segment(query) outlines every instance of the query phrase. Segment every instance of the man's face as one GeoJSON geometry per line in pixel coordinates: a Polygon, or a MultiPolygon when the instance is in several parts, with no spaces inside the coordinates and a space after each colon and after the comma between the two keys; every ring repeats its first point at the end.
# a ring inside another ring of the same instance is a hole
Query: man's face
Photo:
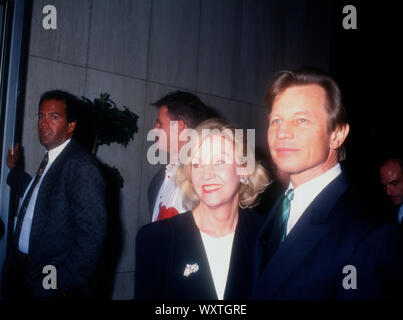
{"type": "Polygon", "coordinates": [[[67,123],[66,115],[66,107],[65,102],[51,99],[43,101],[39,108],[38,119],[38,133],[40,142],[48,151],[60,145],[65,141],[72,136],[75,128],[76,122],[67,123]]]}
{"type": "Polygon", "coordinates": [[[288,88],[275,99],[269,119],[268,142],[272,157],[279,170],[289,174],[292,182],[296,186],[312,179],[325,172],[337,163],[337,151],[330,146],[331,137],[328,132],[327,125],[328,116],[325,109],[326,97],[324,89],[317,85],[306,85],[302,86],[296,86],[288,88]]]}
{"type": "Polygon", "coordinates": [[[160,129],[164,131],[166,136],[166,145],[161,142],[163,141],[158,140],[159,144],[159,149],[164,151],[169,152],[170,140],[170,123],[171,119],[168,113],[168,108],[164,105],[159,108],[159,110],[158,115],[156,121],[156,125],[155,123],[154,129],[160,129]]]}
{"type": "Polygon", "coordinates": [[[398,161],[391,160],[384,164],[380,169],[380,178],[387,196],[390,198],[395,205],[401,205],[403,202],[403,176],[402,169],[398,161]]]}

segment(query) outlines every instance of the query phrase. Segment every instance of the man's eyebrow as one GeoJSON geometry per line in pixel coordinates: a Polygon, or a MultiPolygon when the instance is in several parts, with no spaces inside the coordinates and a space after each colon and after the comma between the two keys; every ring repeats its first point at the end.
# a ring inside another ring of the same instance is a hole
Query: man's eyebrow
{"type": "Polygon", "coordinates": [[[294,115],[311,115],[312,113],[311,112],[303,111],[298,111],[300,112],[295,112],[294,115]]]}
{"type": "Polygon", "coordinates": [[[270,113],[269,115],[268,113],[268,119],[269,119],[277,114],[270,113]]]}
{"type": "MultiPolygon", "coordinates": [[[[60,116],[62,115],[58,112],[51,112],[47,114],[52,115],[56,115],[60,116]]],[[[38,115],[43,115],[46,113],[40,112],[38,112],[38,115]]]]}
{"type": "MultiPolygon", "coordinates": [[[[292,114],[293,116],[304,115],[312,115],[312,113],[307,111],[300,111],[296,112],[292,114]]],[[[268,118],[270,118],[274,116],[278,116],[277,115],[276,113],[270,113],[268,116],[268,118]]]]}
{"type": "Polygon", "coordinates": [[[382,185],[386,187],[388,185],[392,184],[399,183],[399,179],[393,179],[395,180],[384,182],[386,183],[382,183],[382,185]]]}

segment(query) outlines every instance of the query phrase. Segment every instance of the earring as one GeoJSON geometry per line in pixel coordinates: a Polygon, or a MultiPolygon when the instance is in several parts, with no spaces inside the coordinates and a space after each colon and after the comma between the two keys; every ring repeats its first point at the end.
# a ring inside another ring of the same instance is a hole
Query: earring
{"type": "Polygon", "coordinates": [[[249,180],[245,177],[241,177],[240,182],[245,185],[248,185],[249,184],[249,180]]]}

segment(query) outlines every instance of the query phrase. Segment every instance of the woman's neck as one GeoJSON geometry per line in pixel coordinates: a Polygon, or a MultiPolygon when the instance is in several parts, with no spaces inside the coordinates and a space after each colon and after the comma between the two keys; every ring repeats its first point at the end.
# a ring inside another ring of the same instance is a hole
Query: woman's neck
{"type": "Polygon", "coordinates": [[[193,211],[193,215],[197,226],[199,230],[211,236],[216,237],[222,237],[234,232],[235,231],[238,219],[238,196],[236,201],[222,205],[218,207],[209,207],[201,202],[193,211]]]}

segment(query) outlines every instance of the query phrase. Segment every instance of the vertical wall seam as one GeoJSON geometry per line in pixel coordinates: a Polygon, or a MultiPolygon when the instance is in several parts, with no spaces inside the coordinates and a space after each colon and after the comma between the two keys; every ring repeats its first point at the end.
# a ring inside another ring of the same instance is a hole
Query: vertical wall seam
{"type": "MultiPolygon", "coordinates": [[[[148,91],[149,83],[149,71],[150,67],[151,47],[151,39],[153,24],[153,16],[154,0],[151,0],[149,19],[148,41],[146,73],[145,82],[144,102],[143,105],[143,117],[142,121],[143,129],[143,136],[141,140],[142,142],[141,153],[142,157],[139,160],[141,161],[140,166],[139,182],[140,184],[140,194],[144,193],[142,189],[146,187],[143,183],[143,166],[144,164],[143,159],[146,147],[146,138],[145,140],[147,130],[146,125],[146,112],[147,112],[146,108],[148,108],[147,102],[149,101],[149,89],[148,91]]],[[[141,197],[138,197],[137,208],[137,215],[136,226],[137,230],[140,220],[141,197]]]]}
{"type": "Polygon", "coordinates": [[[237,82],[240,81],[241,54],[241,50],[243,37],[243,18],[244,4],[243,0],[240,0],[239,5],[239,10],[237,14],[239,18],[239,22],[236,28],[235,42],[234,46],[235,52],[233,59],[233,68],[231,86],[231,90],[229,100],[234,100],[234,101],[238,100],[236,97],[237,82]]]}
{"type": "Polygon", "coordinates": [[[92,22],[93,4],[93,0],[91,0],[90,3],[90,13],[89,20],[88,33],[87,48],[85,66],[85,74],[84,91],[84,95],[87,96],[88,84],[88,76],[89,56],[90,47],[91,31],[92,22]]]}
{"type": "Polygon", "coordinates": [[[200,45],[201,37],[201,33],[202,13],[202,5],[201,0],[199,0],[199,19],[198,38],[196,56],[196,64],[194,90],[196,92],[198,92],[198,82],[199,72],[199,68],[200,60],[199,62],[200,55],[200,51],[201,43],[200,45]]]}

